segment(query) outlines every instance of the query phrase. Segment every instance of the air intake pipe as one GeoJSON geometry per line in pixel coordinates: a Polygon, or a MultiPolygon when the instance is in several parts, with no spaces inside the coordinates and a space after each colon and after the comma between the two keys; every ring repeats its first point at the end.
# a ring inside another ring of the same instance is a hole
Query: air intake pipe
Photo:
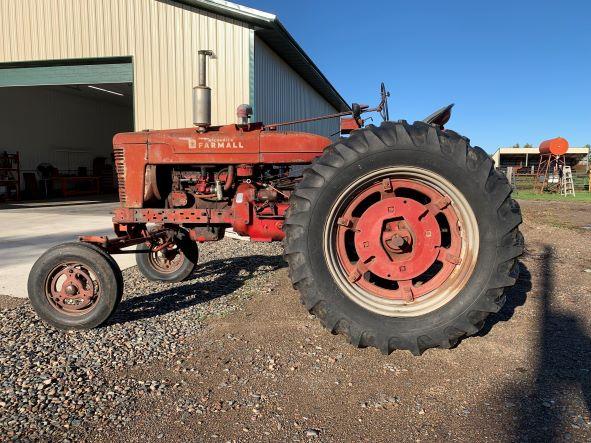
{"type": "Polygon", "coordinates": [[[199,76],[199,84],[193,88],[193,121],[194,125],[201,129],[204,129],[211,125],[211,89],[207,85],[207,56],[213,56],[213,51],[209,50],[198,50],[199,76]]]}

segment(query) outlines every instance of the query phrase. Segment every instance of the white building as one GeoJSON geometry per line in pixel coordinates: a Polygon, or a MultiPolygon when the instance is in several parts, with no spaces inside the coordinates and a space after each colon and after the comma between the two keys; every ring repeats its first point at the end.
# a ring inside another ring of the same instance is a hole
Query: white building
{"type": "MultiPolygon", "coordinates": [[[[492,156],[497,168],[505,169],[508,167],[512,167],[516,169],[526,169],[533,173],[539,162],[540,158],[540,153],[537,147],[526,148],[520,147],[503,147],[498,149],[492,156]]],[[[589,155],[589,149],[585,147],[569,147],[568,151],[565,155],[565,159],[568,165],[573,166],[586,161],[589,155]]]]}

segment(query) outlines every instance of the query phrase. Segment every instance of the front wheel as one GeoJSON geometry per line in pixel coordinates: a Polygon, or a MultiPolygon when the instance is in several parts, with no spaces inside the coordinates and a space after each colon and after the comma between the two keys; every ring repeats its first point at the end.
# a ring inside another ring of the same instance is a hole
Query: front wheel
{"type": "Polygon", "coordinates": [[[123,282],[120,269],[114,260],[104,252],[91,245],[80,243],[65,243],[51,248],[42,255],[33,266],[28,279],[28,292],[31,305],[41,319],[48,324],[58,329],[68,330],[77,329],[89,329],[103,324],[115,311],[121,299],[123,291],[123,282]]]}
{"type": "Polygon", "coordinates": [[[430,347],[452,347],[462,336],[476,333],[490,313],[498,311],[504,302],[503,289],[515,282],[517,267],[516,257],[522,253],[523,241],[517,227],[521,221],[519,208],[510,196],[511,188],[504,177],[495,171],[490,157],[479,148],[470,146],[466,139],[453,132],[420,122],[413,124],[387,122],[378,128],[370,126],[329,147],[305,174],[292,198],[286,222],[285,250],[293,283],[300,291],[305,304],[331,332],[345,334],[357,346],[375,346],[387,354],[396,349],[407,349],[418,355],[430,347]]]}
{"type": "Polygon", "coordinates": [[[137,246],[136,262],[139,270],[145,277],[152,281],[175,282],[179,282],[184,280],[190,276],[194,269],[198,260],[198,249],[197,244],[188,237],[189,236],[182,232],[177,234],[171,243],[165,244],[163,240],[155,244],[142,243],[137,246]]]}

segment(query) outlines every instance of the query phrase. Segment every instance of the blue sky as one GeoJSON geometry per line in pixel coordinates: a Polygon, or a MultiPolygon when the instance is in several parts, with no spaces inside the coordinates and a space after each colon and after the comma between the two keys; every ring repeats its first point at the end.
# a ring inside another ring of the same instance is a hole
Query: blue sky
{"type": "Polygon", "coordinates": [[[454,113],[448,127],[468,136],[474,144],[492,153],[497,147],[529,142],[535,145],[547,138],[563,136],[575,147],[591,143],[591,0],[515,0],[511,1],[451,0],[400,1],[396,0],[339,1],[327,0],[235,0],[240,3],[278,15],[284,25],[348,102],[375,103],[380,82],[384,81],[391,91],[390,114],[392,119],[419,120],[445,104],[455,103],[454,113]]]}

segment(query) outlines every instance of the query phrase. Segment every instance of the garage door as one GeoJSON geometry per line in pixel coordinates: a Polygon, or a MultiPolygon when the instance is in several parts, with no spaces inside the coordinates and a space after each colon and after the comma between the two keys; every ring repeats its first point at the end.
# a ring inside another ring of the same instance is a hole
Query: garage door
{"type": "Polygon", "coordinates": [[[16,67],[10,67],[2,68],[0,65],[0,87],[29,86],[69,85],[82,84],[133,83],[133,69],[131,63],[107,63],[105,64],[83,64],[54,66],[16,67]]]}

